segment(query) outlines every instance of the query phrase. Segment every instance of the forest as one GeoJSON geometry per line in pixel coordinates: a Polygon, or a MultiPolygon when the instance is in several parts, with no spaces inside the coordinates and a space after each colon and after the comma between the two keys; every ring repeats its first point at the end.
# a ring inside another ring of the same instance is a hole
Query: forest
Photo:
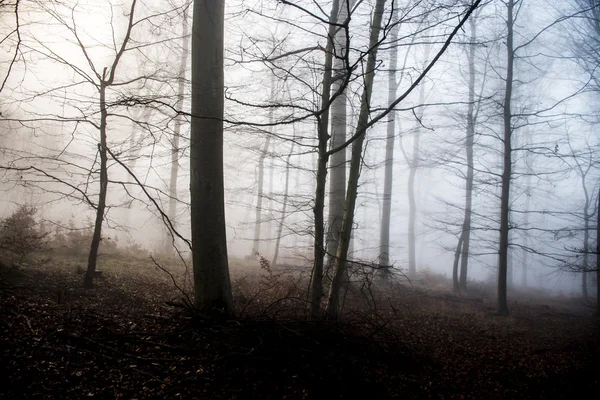
{"type": "Polygon", "coordinates": [[[0,371],[4,377],[0,399],[110,398],[153,399],[324,399],[367,398],[514,399],[587,398],[600,391],[600,134],[600,0],[0,0],[0,371]]]}

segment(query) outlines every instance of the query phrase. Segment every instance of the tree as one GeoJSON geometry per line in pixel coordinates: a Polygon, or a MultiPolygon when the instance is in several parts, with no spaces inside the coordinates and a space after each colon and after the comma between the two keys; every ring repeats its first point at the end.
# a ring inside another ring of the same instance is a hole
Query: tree
{"type": "Polygon", "coordinates": [[[232,296],[227,254],[224,199],[223,156],[224,73],[223,69],[224,35],[224,1],[195,0],[193,12],[192,43],[192,88],[190,162],[191,219],[192,233],[192,249],[195,301],[197,306],[206,310],[217,310],[227,313],[232,313],[232,296]]]}
{"type": "MultiPolygon", "coordinates": [[[[425,107],[421,106],[418,113],[416,125],[413,137],[413,148],[410,157],[401,144],[402,153],[409,169],[408,186],[407,194],[409,205],[409,215],[407,231],[408,231],[408,276],[412,278],[416,277],[416,224],[417,210],[415,190],[415,181],[417,172],[420,166],[420,142],[421,128],[425,107]]],[[[425,100],[425,85],[423,82],[420,87],[419,104],[424,106],[425,100]]]]}
{"type": "MultiPolygon", "coordinates": [[[[390,261],[390,228],[392,195],[394,148],[396,129],[395,112],[391,111],[387,126],[384,181],[382,213],[380,231],[380,263],[384,266],[388,266],[390,261]]],[[[398,24],[391,29],[389,34],[392,45],[390,52],[390,56],[388,76],[388,104],[393,102],[396,97],[399,84],[396,77],[398,58],[398,46],[394,45],[398,38],[398,24]]],[[[392,21],[398,21],[398,9],[394,8],[392,16],[392,21]]]]}
{"type": "MultiPolygon", "coordinates": [[[[116,71],[120,61],[124,53],[128,46],[134,24],[134,16],[137,0],[132,0],[129,17],[129,20],[126,33],[119,50],[115,56],[110,68],[104,68],[101,74],[94,70],[98,83],[100,118],[99,131],[100,141],[98,144],[98,150],[100,161],[100,187],[96,209],[96,215],[92,240],[84,282],[84,288],[92,288],[97,263],[98,251],[100,245],[102,228],[106,205],[106,199],[108,187],[108,172],[107,127],[108,113],[106,99],[106,90],[114,83],[116,71]]],[[[88,56],[85,48],[81,48],[90,65],[94,65],[92,61],[88,56]]]]}
{"type": "Polygon", "coordinates": [[[315,229],[314,230],[314,261],[311,278],[309,304],[311,318],[317,318],[320,313],[321,299],[323,295],[323,279],[325,250],[324,213],[325,195],[327,168],[330,155],[328,153],[328,142],[329,138],[328,131],[328,110],[330,105],[334,42],[337,18],[339,11],[339,0],[333,0],[329,22],[328,37],[326,49],[321,95],[321,106],[325,110],[317,119],[318,153],[314,207],[313,208],[315,229]]]}
{"type": "Polygon", "coordinates": [[[513,43],[514,29],[514,0],[508,0],[506,7],[507,16],[506,23],[507,28],[506,49],[507,53],[506,66],[506,75],[503,108],[503,122],[504,126],[503,135],[503,170],[501,179],[500,230],[500,237],[498,255],[498,299],[497,310],[499,314],[508,314],[507,289],[508,254],[509,238],[510,188],[512,169],[512,152],[511,139],[513,130],[511,105],[513,85],[514,67],[514,47],[513,43]]]}
{"type": "Polygon", "coordinates": [[[369,121],[371,94],[375,72],[376,55],[379,44],[379,38],[385,0],[378,0],[374,9],[370,32],[369,47],[370,51],[367,58],[367,63],[361,102],[361,106],[356,131],[343,147],[330,150],[331,153],[339,151],[352,143],[352,154],[346,196],[346,204],[339,245],[337,250],[334,271],[334,278],[330,289],[326,311],[328,316],[334,319],[338,318],[340,303],[340,292],[347,267],[347,257],[354,216],[360,170],[362,160],[364,139],[367,129],[385,117],[417,87],[422,84],[423,80],[447,49],[455,36],[473,12],[479,5],[481,1],[476,1],[469,5],[465,14],[449,35],[435,56],[401,96],[397,97],[386,109],[379,113],[369,121]]]}
{"type": "MultiPolygon", "coordinates": [[[[177,115],[175,123],[172,142],[171,161],[171,165],[169,181],[169,200],[168,217],[175,229],[177,226],[177,206],[178,192],[177,183],[179,172],[179,166],[181,130],[184,121],[182,115],[177,115]]],[[[184,101],[186,81],[186,71],[188,62],[189,44],[188,19],[188,7],[185,6],[182,19],[182,42],[181,61],[178,73],[177,99],[175,107],[181,109],[184,101]]]]}
{"type": "MultiPolygon", "coordinates": [[[[19,17],[19,12],[20,0],[8,1],[1,0],[0,5],[0,43],[2,51],[7,50],[3,47],[8,46],[8,50],[6,53],[10,55],[8,63],[5,67],[6,74],[3,76],[0,75],[0,92],[2,92],[5,86],[13,67],[17,61],[20,53],[21,39],[21,27],[19,17]],[[7,20],[10,19],[10,23],[5,26],[5,20],[7,20]],[[12,15],[7,18],[6,15],[10,12],[12,15]]],[[[0,66],[4,64],[5,60],[0,60],[0,66]]]]}
{"type": "Polygon", "coordinates": [[[470,33],[470,41],[468,47],[468,69],[469,73],[468,94],[468,102],[466,136],[465,149],[466,155],[467,173],[465,179],[465,205],[463,226],[461,231],[456,249],[453,270],[453,285],[454,291],[467,290],[467,275],[471,234],[472,203],[473,197],[474,169],[474,161],[473,157],[475,134],[476,117],[475,108],[475,80],[476,76],[475,63],[475,52],[477,37],[477,28],[476,15],[469,21],[470,33]],[[458,260],[461,259],[460,270],[460,279],[458,273],[458,260]]]}
{"type": "Polygon", "coordinates": [[[353,222],[363,150],[363,145],[369,114],[371,97],[377,57],[377,50],[379,42],[379,35],[381,31],[385,0],[377,0],[373,13],[370,31],[369,47],[370,51],[367,59],[366,72],[364,79],[364,86],[361,101],[361,105],[357,128],[358,132],[362,132],[356,139],[352,145],[352,154],[350,165],[348,184],[346,192],[346,203],[339,244],[337,249],[333,280],[329,294],[326,312],[330,318],[337,318],[340,304],[340,291],[344,283],[344,279],[347,275],[347,268],[346,261],[353,222]]]}
{"type": "MultiPolygon", "coordinates": [[[[329,268],[333,266],[334,258],[339,242],[339,238],[344,211],[346,176],[346,151],[341,151],[331,155],[329,202],[328,232],[327,241],[327,252],[329,259],[329,268]]],[[[339,94],[333,101],[331,105],[331,147],[335,148],[343,144],[346,140],[346,106],[347,100],[344,88],[344,78],[348,73],[344,55],[347,51],[347,34],[345,29],[338,29],[334,39],[334,54],[337,54],[333,63],[333,68],[335,75],[332,79],[332,91],[339,94]]],[[[349,9],[353,7],[355,0],[342,0],[337,21],[345,21],[349,16],[349,9]]]]}

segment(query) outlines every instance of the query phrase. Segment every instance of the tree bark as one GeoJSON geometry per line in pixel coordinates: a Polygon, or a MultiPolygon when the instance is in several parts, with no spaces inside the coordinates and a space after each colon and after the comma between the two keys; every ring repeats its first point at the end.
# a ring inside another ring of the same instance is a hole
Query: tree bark
{"type": "MultiPolygon", "coordinates": [[[[353,142],[352,152],[346,198],[345,210],[339,244],[337,251],[334,269],[334,278],[330,290],[326,312],[329,318],[337,319],[340,305],[340,290],[344,284],[344,278],[347,272],[347,256],[354,215],[362,157],[365,131],[353,142]]],[[[364,81],[364,86],[361,101],[361,106],[357,128],[357,132],[363,131],[368,123],[371,96],[375,71],[379,36],[384,8],[385,0],[376,0],[370,31],[370,39],[369,44],[370,52],[368,56],[364,81]]]]}
{"type": "Polygon", "coordinates": [[[107,156],[107,122],[108,114],[106,106],[106,73],[107,69],[105,67],[100,84],[99,92],[100,104],[100,142],[98,145],[98,150],[100,158],[100,188],[93,234],[88,260],[88,264],[84,280],[84,288],[89,289],[93,288],[93,282],[96,269],[98,252],[101,240],[101,234],[105,210],[108,185],[107,156]]]}
{"type": "Polygon", "coordinates": [[[453,280],[453,292],[460,292],[459,273],[459,262],[461,258],[463,242],[464,229],[459,236],[458,243],[454,255],[453,270],[452,268],[453,274],[452,276],[453,280]]]}
{"type": "Polygon", "coordinates": [[[600,316],[600,191],[599,189],[598,197],[597,220],[597,227],[596,232],[597,236],[596,259],[596,287],[597,291],[596,293],[597,305],[596,314],[600,316]]]}
{"type": "Polygon", "coordinates": [[[468,265],[470,250],[470,241],[472,210],[472,199],[474,176],[474,147],[475,125],[475,73],[475,43],[477,39],[476,24],[475,16],[470,21],[470,29],[471,31],[468,60],[469,66],[469,101],[467,113],[466,146],[467,174],[466,179],[465,208],[465,212],[463,224],[463,241],[461,251],[461,263],[460,272],[459,289],[463,291],[467,291],[467,281],[468,265]]]}
{"type": "MultiPolygon", "coordinates": [[[[395,116],[395,111],[392,110],[389,115],[389,119],[387,123],[385,160],[384,181],[383,197],[382,216],[380,228],[379,262],[384,267],[388,267],[390,263],[390,229],[393,175],[394,151],[396,125],[395,116]]],[[[390,104],[396,99],[398,84],[396,78],[398,59],[398,47],[395,43],[398,41],[398,31],[399,25],[397,24],[389,31],[389,39],[392,44],[390,51],[390,62],[388,74],[388,104],[390,104]]],[[[395,7],[391,19],[392,23],[397,23],[398,17],[398,7],[395,7]]],[[[388,275],[389,269],[386,268],[383,277],[388,275]]]]}
{"type": "Polygon", "coordinates": [[[512,167],[512,149],[511,145],[512,127],[512,118],[511,105],[513,85],[514,66],[513,33],[514,23],[513,16],[514,0],[508,0],[507,9],[507,70],[503,111],[504,130],[503,141],[503,171],[501,181],[500,230],[498,274],[497,312],[502,315],[508,314],[507,290],[507,282],[509,225],[510,203],[509,204],[512,167]]]}
{"type": "MultiPolygon", "coordinates": [[[[327,150],[329,137],[328,132],[328,109],[320,115],[317,128],[318,132],[318,155],[315,194],[315,204],[313,209],[315,226],[314,233],[314,257],[309,296],[309,318],[316,319],[320,316],[321,302],[323,294],[323,277],[325,250],[324,243],[325,234],[324,219],[324,211],[327,169],[329,157],[327,150]]],[[[331,13],[329,19],[330,23],[328,33],[328,40],[326,48],[323,83],[322,81],[321,107],[325,107],[329,104],[332,79],[334,40],[336,29],[335,25],[339,11],[339,0],[333,0],[331,13]]]]}
{"type": "MultiPolygon", "coordinates": [[[[328,264],[329,268],[333,266],[338,245],[344,210],[346,182],[346,151],[341,151],[331,155],[330,164],[329,210],[328,223],[327,251],[329,260],[328,264]]],[[[334,99],[331,105],[331,147],[336,148],[343,144],[346,140],[346,96],[344,90],[339,96],[334,99]]],[[[334,40],[334,51],[337,56],[333,62],[333,71],[332,92],[338,92],[343,85],[345,76],[347,73],[345,59],[347,34],[344,28],[337,30],[334,40]]],[[[344,21],[349,17],[348,0],[341,0],[337,21],[344,21]]]]}
{"type": "Polygon", "coordinates": [[[201,309],[212,312],[217,310],[226,314],[233,312],[231,286],[228,266],[224,198],[223,157],[224,74],[223,69],[224,35],[224,1],[195,0],[193,12],[192,45],[192,96],[191,141],[190,145],[192,254],[194,278],[195,304],[201,309]]]}

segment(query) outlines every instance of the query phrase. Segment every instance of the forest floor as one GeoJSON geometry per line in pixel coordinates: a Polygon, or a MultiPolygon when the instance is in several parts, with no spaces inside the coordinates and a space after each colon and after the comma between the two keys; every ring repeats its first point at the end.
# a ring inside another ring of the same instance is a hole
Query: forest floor
{"type": "MultiPolygon", "coordinates": [[[[445,291],[406,285],[380,291],[381,307],[347,314],[341,323],[309,323],[284,312],[270,312],[286,302],[252,297],[260,312],[243,312],[237,320],[205,321],[164,303],[181,297],[168,276],[145,261],[128,260],[105,263],[102,277],[91,291],[82,289],[82,276],[75,262],[58,259],[46,259],[15,271],[0,271],[0,375],[4,383],[0,387],[0,399],[79,399],[83,398],[166,399],[347,399],[428,398],[512,399],[591,398],[600,388],[597,367],[600,360],[599,326],[590,309],[572,300],[540,297],[511,300],[511,316],[496,316],[491,298],[471,294],[459,296],[445,291]]],[[[238,308],[251,300],[237,302],[238,308]]]]}

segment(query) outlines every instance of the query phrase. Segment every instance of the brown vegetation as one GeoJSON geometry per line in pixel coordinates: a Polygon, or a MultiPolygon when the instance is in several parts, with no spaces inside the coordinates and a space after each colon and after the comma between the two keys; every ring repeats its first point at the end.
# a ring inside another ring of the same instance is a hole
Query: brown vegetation
{"type": "MultiPolygon", "coordinates": [[[[590,310],[575,301],[559,301],[550,297],[522,298],[513,303],[511,317],[497,317],[492,299],[479,294],[457,295],[442,287],[442,277],[431,287],[424,278],[418,284],[352,285],[345,298],[344,315],[339,323],[304,322],[306,275],[254,266],[244,274],[243,265],[234,262],[232,277],[238,319],[209,322],[178,307],[182,295],[169,276],[149,260],[109,256],[100,257],[99,268],[104,273],[93,291],[81,289],[81,276],[77,274],[78,258],[44,255],[44,259],[20,270],[2,271],[0,295],[1,372],[7,383],[0,390],[1,398],[238,398],[376,398],[572,398],[587,390],[598,390],[598,380],[591,365],[599,357],[598,330],[590,310]]],[[[183,290],[192,286],[183,268],[171,273],[183,290]]]]}

